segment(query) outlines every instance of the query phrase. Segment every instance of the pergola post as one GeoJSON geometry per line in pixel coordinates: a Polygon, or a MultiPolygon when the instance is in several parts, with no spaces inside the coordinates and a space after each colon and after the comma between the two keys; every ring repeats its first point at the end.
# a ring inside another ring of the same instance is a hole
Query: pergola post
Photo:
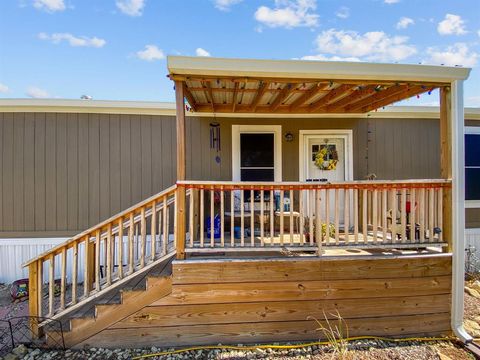
{"type": "MultiPolygon", "coordinates": [[[[440,156],[441,178],[446,179],[452,179],[452,164],[453,160],[452,155],[452,127],[451,104],[451,88],[446,86],[440,88],[440,156]]],[[[452,253],[452,205],[452,190],[443,191],[443,215],[442,213],[443,225],[442,231],[443,233],[443,237],[448,243],[447,251],[452,253]]]]}
{"type": "MultiPolygon", "coordinates": [[[[177,181],[186,180],[186,156],[185,129],[185,116],[184,93],[184,85],[182,81],[175,81],[176,107],[176,130],[177,164],[177,181]]],[[[176,225],[176,243],[177,259],[185,259],[186,220],[185,212],[186,192],[184,187],[181,186],[177,188],[176,195],[176,216],[177,220],[176,225]]]]}

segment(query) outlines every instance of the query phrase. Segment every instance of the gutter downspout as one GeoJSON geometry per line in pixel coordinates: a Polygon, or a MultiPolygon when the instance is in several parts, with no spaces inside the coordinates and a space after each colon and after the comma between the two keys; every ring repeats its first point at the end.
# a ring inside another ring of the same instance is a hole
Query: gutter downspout
{"type": "Polygon", "coordinates": [[[457,80],[451,82],[451,111],[452,161],[452,243],[453,250],[452,261],[452,298],[451,327],[455,335],[464,343],[470,343],[473,339],[466,331],[463,326],[464,306],[464,280],[465,258],[465,188],[464,161],[464,119],[463,96],[463,81],[457,80]]]}

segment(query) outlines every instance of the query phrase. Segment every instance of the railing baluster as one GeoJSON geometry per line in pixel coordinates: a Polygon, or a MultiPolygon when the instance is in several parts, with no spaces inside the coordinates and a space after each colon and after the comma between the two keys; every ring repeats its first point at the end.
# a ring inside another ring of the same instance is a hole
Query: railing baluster
{"type": "Polygon", "coordinates": [[[437,225],[440,230],[440,232],[438,238],[439,242],[443,242],[443,188],[440,187],[438,190],[437,195],[438,196],[437,200],[437,204],[438,208],[437,213],[438,225],[437,225]]]}
{"type": "Polygon", "coordinates": [[[97,230],[95,236],[95,289],[97,292],[100,291],[100,237],[101,233],[100,230],[97,230]]]}
{"type": "Polygon", "coordinates": [[[140,226],[141,230],[140,249],[140,268],[142,268],[145,266],[145,262],[146,238],[146,222],[145,211],[145,207],[142,207],[140,211],[140,226]]]}
{"type": "Polygon", "coordinates": [[[304,196],[303,189],[299,189],[299,193],[298,191],[299,197],[299,223],[300,227],[299,231],[300,241],[300,245],[303,246],[305,242],[304,235],[305,220],[304,215],[304,196]]]}
{"type": "Polygon", "coordinates": [[[263,187],[261,191],[260,189],[260,239],[261,245],[263,248],[264,244],[264,210],[265,212],[264,205],[264,192],[263,187]]]}
{"type": "Polygon", "coordinates": [[[404,243],[406,242],[406,196],[407,190],[404,186],[401,190],[401,209],[400,213],[401,217],[401,242],[404,243]]]}
{"type": "Polygon", "coordinates": [[[54,312],[54,303],[55,281],[54,277],[55,267],[55,263],[54,265],[55,258],[54,253],[51,253],[49,257],[49,301],[48,310],[49,308],[48,315],[49,317],[53,316],[54,312]]]}
{"type": "Polygon", "coordinates": [[[420,241],[422,244],[425,240],[425,188],[421,188],[420,191],[419,207],[420,211],[419,215],[420,231],[420,241]]]}
{"type": "MultiPolygon", "coordinates": [[[[204,213],[205,210],[204,205],[204,191],[203,187],[200,191],[200,247],[204,248],[204,222],[205,224],[204,213]]],[[[164,222],[164,227],[165,225],[165,220],[164,222]]],[[[166,208],[165,206],[164,204],[164,208],[166,208]]],[[[165,229],[164,232],[165,234],[165,229]]],[[[164,240],[165,242],[165,237],[164,240]]]]}
{"type": "Polygon", "coordinates": [[[244,218],[244,191],[243,187],[240,191],[240,207],[241,233],[241,247],[244,247],[244,231],[245,233],[244,227],[245,223],[244,218]]]}
{"type": "Polygon", "coordinates": [[[106,240],[107,246],[107,255],[106,274],[106,280],[107,286],[110,286],[112,282],[112,225],[110,224],[108,225],[107,226],[107,236],[106,240]]]}
{"type": "Polygon", "coordinates": [[[274,244],[274,237],[275,233],[274,224],[274,191],[272,190],[270,190],[270,235],[270,245],[273,246],[274,244]]]}
{"type": "Polygon", "coordinates": [[[344,199],[344,240],[346,245],[350,243],[349,239],[350,215],[350,191],[348,188],[344,188],[346,189],[343,189],[344,199]]]}
{"type": "Polygon", "coordinates": [[[378,190],[374,189],[373,191],[372,198],[372,217],[373,237],[373,243],[377,245],[378,235],[378,190]]]}
{"type": "Polygon", "coordinates": [[[388,224],[387,226],[388,198],[388,192],[385,188],[382,191],[382,223],[382,243],[386,244],[387,240],[387,232],[388,224]]]}
{"type": "Polygon", "coordinates": [[[410,240],[411,242],[415,242],[416,238],[416,227],[415,223],[416,221],[415,216],[416,192],[415,188],[411,188],[410,191],[410,211],[409,215],[410,225],[410,240]]]}
{"type": "Polygon", "coordinates": [[[128,241],[129,259],[128,263],[129,267],[129,274],[132,274],[134,271],[134,230],[135,226],[134,221],[134,215],[132,211],[129,215],[129,224],[128,241]]]}
{"type": "Polygon", "coordinates": [[[255,214],[254,205],[254,190],[251,189],[250,192],[250,224],[251,246],[254,247],[255,245],[255,241],[254,243],[255,238],[254,229],[254,212],[255,214]]]}
{"type": "Polygon", "coordinates": [[[291,245],[293,244],[294,224],[294,219],[293,215],[294,207],[294,198],[293,191],[291,188],[289,191],[289,203],[290,201],[289,210],[289,226],[290,224],[289,231],[289,244],[291,245]]]}
{"type": "Polygon", "coordinates": [[[60,304],[60,310],[66,309],[65,308],[65,297],[66,293],[67,277],[67,251],[66,247],[63,247],[61,251],[61,273],[60,304]]]}
{"type": "Polygon", "coordinates": [[[124,256],[123,249],[123,237],[124,227],[123,218],[121,217],[118,222],[118,275],[119,279],[123,279],[123,260],[124,256]]]}
{"type": "Polygon", "coordinates": [[[339,189],[337,188],[335,188],[334,197],[335,195],[335,211],[334,215],[335,227],[335,244],[338,245],[339,245],[339,224],[340,226],[339,219],[339,189]]]}
{"type": "Polygon", "coordinates": [[[285,210],[284,201],[284,189],[280,190],[280,245],[284,246],[284,208],[285,210]]]}
{"type": "Polygon", "coordinates": [[[215,220],[214,205],[214,189],[213,186],[210,190],[210,247],[214,248],[213,247],[215,246],[214,241],[214,224],[215,220]]]}
{"type": "Polygon", "coordinates": [[[357,188],[355,188],[353,192],[353,196],[354,196],[353,200],[354,214],[354,238],[355,244],[358,244],[359,238],[359,192],[357,188]]]}
{"type": "Polygon", "coordinates": [[[234,197],[234,190],[230,190],[230,244],[233,249],[235,242],[234,230],[235,220],[235,216],[234,197]]]}
{"type": "Polygon", "coordinates": [[[155,261],[156,251],[156,237],[157,231],[156,227],[157,223],[156,216],[157,216],[156,207],[156,201],[153,201],[151,209],[151,232],[150,236],[151,240],[151,254],[150,260],[151,262],[155,261]]]}
{"type": "Polygon", "coordinates": [[[434,242],[434,211],[435,207],[434,206],[434,189],[430,187],[429,192],[429,242],[434,242]]]}
{"type": "Polygon", "coordinates": [[[313,246],[314,242],[314,227],[313,222],[314,218],[315,194],[316,190],[312,189],[308,189],[310,190],[307,190],[308,201],[309,221],[309,242],[310,246],[313,246]]]}
{"type": "MultiPolygon", "coordinates": [[[[330,243],[330,201],[329,190],[327,187],[325,190],[325,237],[325,241],[327,245],[330,243]]],[[[320,226],[321,234],[323,233],[323,226],[322,222],[320,222],[320,226]]],[[[321,215],[319,211],[319,213],[319,218],[321,215]]]]}
{"type": "MultiPolygon", "coordinates": [[[[193,249],[194,243],[194,190],[195,192],[194,188],[190,189],[189,202],[189,236],[190,234],[189,241],[189,247],[193,249]]],[[[160,232],[160,227],[159,230],[160,232]]]]}
{"type": "Polygon", "coordinates": [[[77,301],[77,285],[78,265],[78,245],[77,241],[74,241],[73,244],[72,252],[73,256],[72,263],[72,295],[71,303],[76,305],[77,301]]]}
{"type": "Polygon", "coordinates": [[[169,235],[168,212],[168,197],[164,195],[163,202],[163,236],[162,251],[162,255],[165,255],[167,252],[167,248],[169,239],[169,235]]]}
{"type": "Polygon", "coordinates": [[[321,211],[321,199],[320,188],[314,189],[315,195],[315,238],[317,243],[318,251],[318,256],[322,256],[322,232],[321,211]]]}
{"type": "Polygon", "coordinates": [[[220,195],[220,225],[221,245],[222,249],[225,245],[225,223],[224,216],[225,210],[224,199],[225,195],[223,185],[221,186],[220,195]]]}
{"type": "Polygon", "coordinates": [[[164,198],[164,205],[165,209],[164,218],[165,235],[165,240],[163,246],[164,246],[163,251],[163,255],[166,255],[169,249],[168,248],[170,240],[170,235],[169,237],[170,231],[170,211],[168,203],[168,196],[167,194],[164,198]]]}
{"type": "Polygon", "coordinates": [[[368,243],[368,189],[363,189],[362,192],[363,197],[362,200],[362,227],[363,243],[366,244],[368,243]]]}
{"type": "Polygon", "coordinates": [[[89,257],[90,253],[89,249],[90,243],[90,237],[91,236],[87,235],[84,240],[84,297],[87,298],[90,292],[90,271],[91,273],[90,264],[90,259],[89,257]]]}
{"type": "Polygon", "coordinates": [[[391,220],[391,241],[392,243],[396,243],[397,239],[397,218],[396,220],[397,212],[397,192],[396,188],[394,188],[390,190],[391,203],[391,215],[392,219],[391,220]]]}

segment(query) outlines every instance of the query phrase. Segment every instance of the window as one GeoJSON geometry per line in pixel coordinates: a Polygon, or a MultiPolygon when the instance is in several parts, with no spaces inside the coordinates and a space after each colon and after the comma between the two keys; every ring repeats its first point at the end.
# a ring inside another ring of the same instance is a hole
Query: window
{"type": "Polygon", "coordinates": [[[274,134],[242,133],[240,136],[240,181],[274,181],[274,134]]]}
{"type": "Polygon", "coordinates": [[[480,207],[480,127],[466,127],[465,130],[465,191],[466,207],[480,207]]]}

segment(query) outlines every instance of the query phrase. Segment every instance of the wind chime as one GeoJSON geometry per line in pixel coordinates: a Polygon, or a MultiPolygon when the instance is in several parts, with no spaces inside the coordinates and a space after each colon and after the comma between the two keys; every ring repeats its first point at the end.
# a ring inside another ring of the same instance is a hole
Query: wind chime
{"type": "Polygon", "coordinates": [[[214,160],[218,163],[220,163],[220,158],[219,153],[221,150],[221,141],[220,124],[217,122],[214,122],[210,123],[210,149],[215,150],[217,154],[214,160]]]}

